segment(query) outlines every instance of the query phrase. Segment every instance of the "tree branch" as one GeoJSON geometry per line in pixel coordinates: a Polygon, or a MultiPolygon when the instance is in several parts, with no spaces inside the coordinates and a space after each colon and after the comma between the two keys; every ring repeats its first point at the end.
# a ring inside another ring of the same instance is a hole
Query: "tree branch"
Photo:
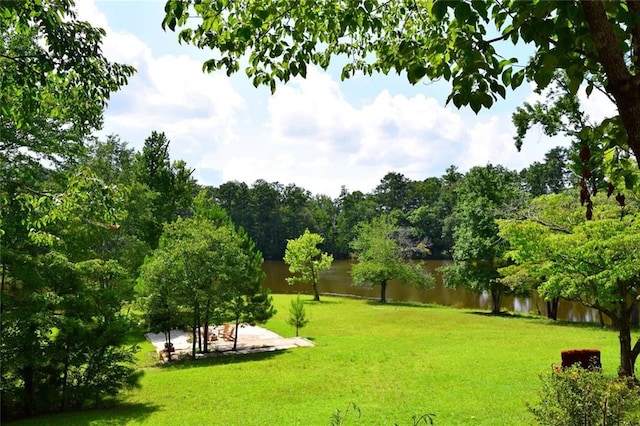
{"type": "Polygon", "coordinates": [[[638,23],[638,19],[640,19],[640,3],[636,0],[627,0],[626,3],[630,12],[634,15],[636,15],[636,25],[631,28],[631,32],[632,36],[631,41],[633,62],[637,70],[640,70],[640,23],[638,23]]]}
{"type": "Polygon", "coordinates": [[[526,214],[521,215],[521,220],[529,220],[533,222],[537,223],[553,231],[560,232],[566,234],[573,234],[572,231],[559,225],[555,225],[555,224],[544,221],[536,217],[531,217],[526,214]]]}
{"type": "MultiPolygon", "coordinates": [[[[640,75],[632,75],[627,66],[623,52],[613,27],[607,16],[604,4],[601,0],[582,0],[581,3],[589,29],[589,33],[595,46],[598,60],[603,69],[608,81],[606,87],[616,100],[616,104],[627,134],[629,146],[635,154],[636,160],[640,161],[640,75]]],[[[640,9],[638,5],[630,6],[631,8],[640,9]]],[[[640,31],[635,27],[633,31],[640,31]]]]}

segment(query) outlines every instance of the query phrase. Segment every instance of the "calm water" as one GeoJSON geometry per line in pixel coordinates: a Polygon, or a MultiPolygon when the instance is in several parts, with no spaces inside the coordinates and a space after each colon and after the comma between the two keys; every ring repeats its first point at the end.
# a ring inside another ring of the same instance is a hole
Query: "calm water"
{"type": "MultiPolygon", "coordinates": [[[[487,310],[491,310],[491,299],[489,294],[477,294],[460,289],[448,289],[442,283],[442,279],[435,269],[443,265],[448,261],[433,261],[427,261],[427,267],[436,276],[436,286],[431,289],[421,289],[403,285],[398,282],[391,281],[387,287],[387,301],[407,301],[429,303],[455,307],[487,310]]],[[[380,295],[380,286],[370,289],[352,286],[350,273],[351,261],[345,260],[336,260],[329,271],[322,271],[318,288],[321,294],[343,294],[361,297],[379,299],[380,295]]],[[[283,262],[275,261],[265,261],[264,268],[267,276],[262,286],[269,288],[274,293],[293,293],[312,294],[312,288],[310,284],[303,284],[287,285],[285,278],[290,276],[287,265],[283,262]]],[[[540,299],[535,292],[530,298],[504,297],[502,303],[502,309],[514,312],[531,313],[546,315],[546,306],[544,300],[540,299]]],[[[559,305],[558,319],[579,322],[599,322],[599,316],[596,310],[587,308],[580,304],[562,300],[559,305]]]]}

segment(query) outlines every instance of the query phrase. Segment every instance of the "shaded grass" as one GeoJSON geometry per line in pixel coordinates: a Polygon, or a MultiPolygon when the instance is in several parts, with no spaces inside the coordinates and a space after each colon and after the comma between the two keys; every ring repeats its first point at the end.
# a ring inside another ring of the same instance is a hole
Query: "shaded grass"
{"type": "MultiPolygon", "coordinates": [[[[475,311],[414,304],[381,304],[363,300],[324,296],[322,302],[306,301],[305,306],[311,322],[299,334],[312,338],[316,346],[273,353],[212,358],[200,361],[153,368],[144,357],[138,358],[146,370],[139,389],[124,393],[121,398],[122,404],[111,409],[45,417],[18,424],[83,425],[192,425],[205,424],[228,425],[326,425],[336,409],[344,410],[352,401],[361,409],[362,416],[358,424],[375,425],[412,424],[412,416],[433,413],[436,425],[524,425],[534,423],[526,408],[527,402],[534,402],[540,384],[539,375],[549,373],[552,365],[560,362],[560,350],[579,348],[601,349],[604,373],[616,374],[618,359],[617,333],[594,326],[559,324],[543,319],[517,315],[489,316],[475,311]]],[[[296,329],[286,324],[290,301],[297,295],[275,295],[274,300],[278,313],[265,327],[284,336],[293,336],[296,329]]]]}

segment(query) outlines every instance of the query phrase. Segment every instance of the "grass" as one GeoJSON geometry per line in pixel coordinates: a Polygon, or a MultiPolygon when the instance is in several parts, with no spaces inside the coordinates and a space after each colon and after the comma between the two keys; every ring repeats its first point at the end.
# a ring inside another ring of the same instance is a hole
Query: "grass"
{"type": "MultiPolygon", "coordinates": [[[[525,405],[535,401],[541,384],[539,377],[560,361],[560,350],[579,348],[601,349],[604,373],[616,374],[618,361],[617,333],[593,325],[557,324],[543,319],[524,316],[491,316],[481,312],[426,305],[394,304],[385,305],[358,299],[323,297],[320,303],[304,301],[311,322],[299,332],[314,341],[316,346],[272,353],[224,357],[157,367],[149,357],[150,345],[142,340],[139,361],[144,370],[140,389],[124,393],[111,409],[49,416],[16,423],[22,425],[326,425],[337,408],[343,412],[354,402],[362,412],[361,418],[351,414],[346,424],[373,425],[411,425],[413,415],[434,414],[435,425],[524,425],[534,423],[525,405]]],[[[278,314],[264,326],[284,336],[293,336],[296,329],[286,324],[289,304],[294,295],[274,295],[278,314]]]]}

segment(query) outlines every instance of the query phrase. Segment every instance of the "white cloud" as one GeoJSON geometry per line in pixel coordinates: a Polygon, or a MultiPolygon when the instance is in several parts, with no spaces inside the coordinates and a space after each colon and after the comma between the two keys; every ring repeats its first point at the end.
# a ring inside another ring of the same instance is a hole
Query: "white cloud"
{"type": "Polygon", "coordinates": [[[584,111],[592,122],[598,122],[607,117],[611,117],[618,114],[616,105],[604,94],[598,90],[594,90],[588,97],[584,88],[579,92],[578,96],[584,111]]]}
{"type": "Polygon", "coordinates": [[[388,171],[399,172],[411,179],[420,180],[434,176],[441,176],[449,165],[456,164],[463,172],[476,165],[501,164],[518,170],[535,160],[541,160],[546,152],[555,145],[551,142],[526,144],[522,153],[518,153],[513,141],[514,130],[509,116],[497,116],[473,117],[473,124],[459,111],[443,107],[436,99],[417,94],[413,96],[393,95],[387,90],[382,91],[358,108],[347,101],[340,90],[338,83],[328,75],[311,68],[306,80],[298,79],[291,84],[281,87],[268,101],[269,120],[260,146],[248,145],[241,156],[227,150],[229,160],[223,167],[222,180],[238,180],[251,183],[258,179],[295,184],[316,193],[337,196],[343,184],[350,190],[371,191],[388,171]]]}
{"type": "Polygon", "coordinates": [[[337,197],[343,184],[349,190],[372,191],[387,172],[397,172],[415,180],[441,176],[449,165],[457,165],[462,172],[475,165],[484,165],[489,162],[519,169],[542,157],[554,144],[547,140],[525,144],[524,152],[518,154],[512,139],[514,132],[509,116],[500,116],[484,113],[478,116],[443,106],[443,102],[420,93],[421,85],[401,95],[394,88],[394,79],[390,77],[388,87],[381,90],[364,89],[357,101],[347,99],[339,82],[329,74],[309,67],[307,79],[298,79],[280,87],[272,97],[264,90],[254,89],[221,73],[206,74],[201,71],[202,59],[186,49],[178,54],[170,54],[160,27],[144,30],[155,32],[142,34],[139,27],[115,31],[105,15],[89,0],[79,2],[80,17],[105,28],[108,34],[103,48],[111,59],[135,65],[139,72],[122,91],[114,95],[105,117],[105,133],[116,133],[138,149],[152,130],[164,131],[171,141],[171,158],[185,160],[203,184],[217,185],[230,180],[243,181],[250,185],[258,179],[285,184],[293,183],[314,193],[337,197]],[[244,98],[238,91],[244,87],[244,98]]]}
{"type": "Polygon", "coordinates": [[[165,132],[171,143],[171,159],[184,159],[190,168],[196,168],[196,175],[200,174],[198,169],[207,166],[210,156],[214,156],[218,147],[237,138],[235,129],[238,114],[244,109],[245,101],[232,86],[230,80],[220,75],[208,75],[202,72],[202,61],[183,54],[179,55],[163,54],[161,48],[153,49],[134,33],[113,30],[104,14],[100,12],[93,1],[85,0],[78,3],[79,17],[105,29],[107,34],[103,47],[106,56],[111,60],[136,66],[137,73],[129,79],[129,84],[113,95],[106,113],[103,133],[114,133],[119,135],[133,147],[140,149],[153,130],[165,132]]]}

